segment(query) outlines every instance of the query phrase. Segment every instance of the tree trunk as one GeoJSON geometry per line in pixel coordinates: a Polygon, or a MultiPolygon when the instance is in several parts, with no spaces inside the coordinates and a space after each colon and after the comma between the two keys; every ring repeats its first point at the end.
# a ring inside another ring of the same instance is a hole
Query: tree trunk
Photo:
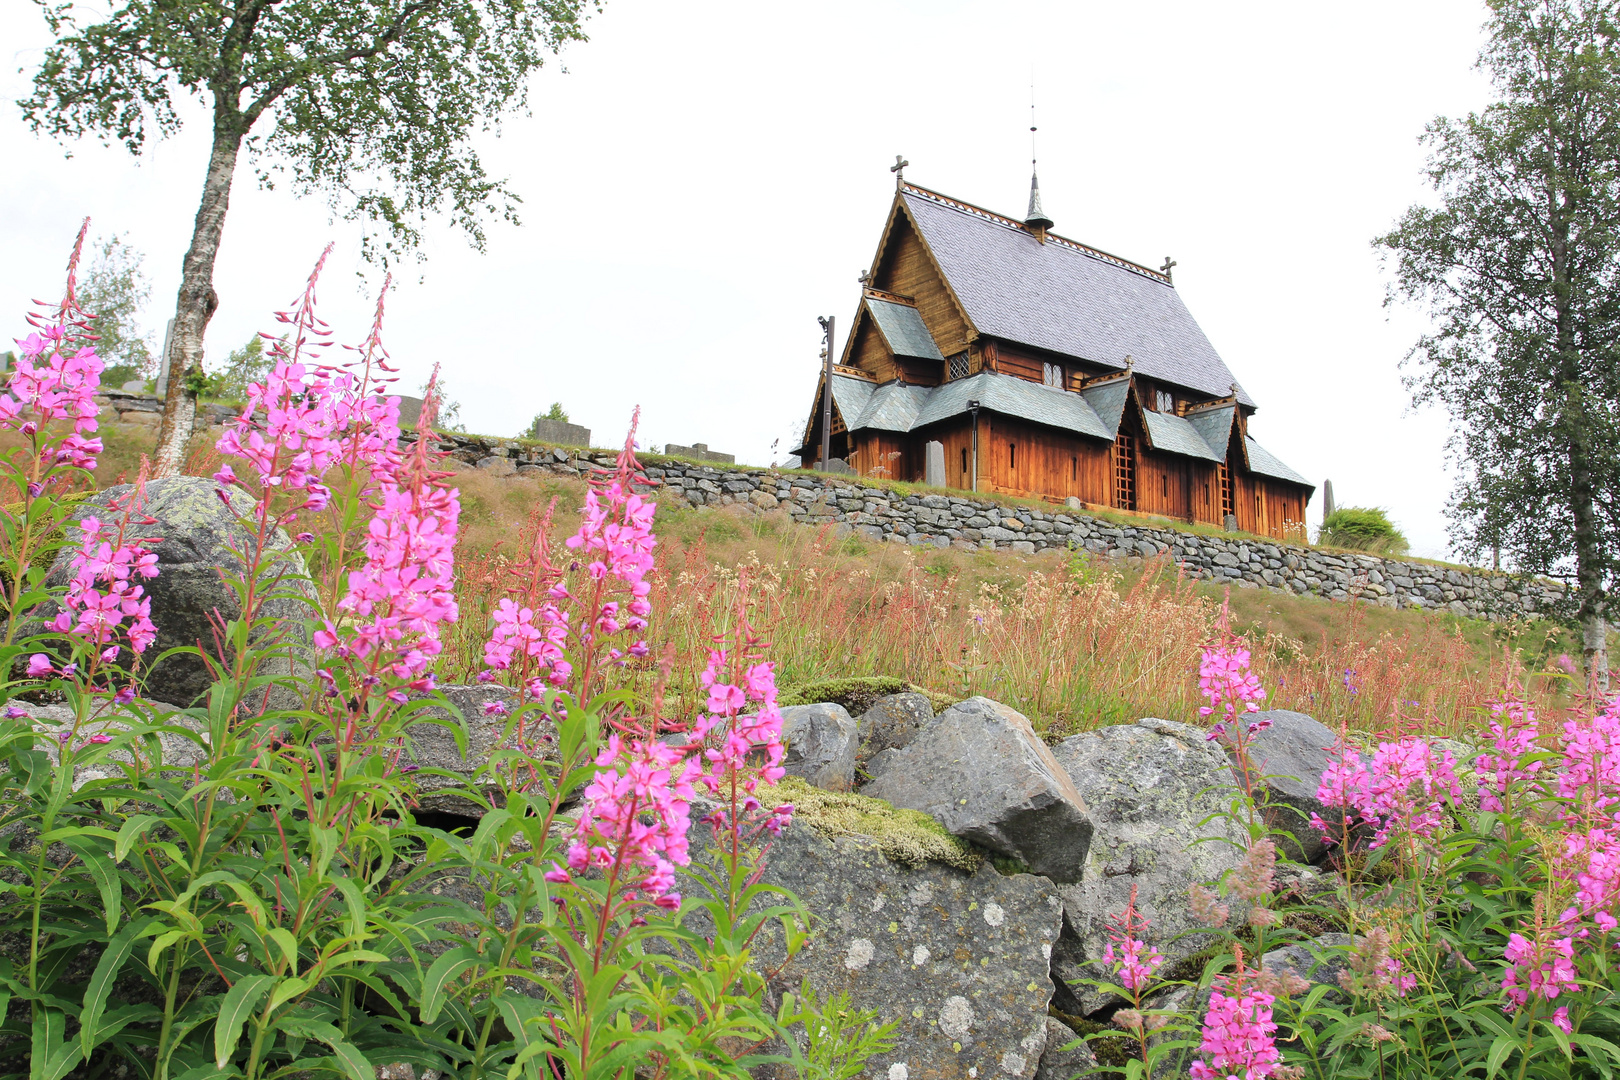
{"type": "MultiPolygon", "coordinates": [[[[1607,693],[1609,678],[1606,642],[1607,628],[1604,612],[1605,593],[1590,462],[1589,431],[1584,419],[1584,406],[1571,403],[1574,422],[1570,440],[1572,510],[1573,514],[1579,623],[1589,693],[1607,693]]],[[[1580,397],[1579,387],[1569,389],[1571,400],[1580,397]]]]}
{"type": "Polygon", "coordinates": [[[162,361],[167,373],[166,393],[154,464],[155,476],[176,476],[182,467],[185,446],[194,429],[197,398],[188,386],[188,376],[201,373],[205,330],[219,303],[212,281],[241,140],[240,118],[231,110],[216,108],[213,144],[190,247],[184,259],[169,353],[162,361]]]}

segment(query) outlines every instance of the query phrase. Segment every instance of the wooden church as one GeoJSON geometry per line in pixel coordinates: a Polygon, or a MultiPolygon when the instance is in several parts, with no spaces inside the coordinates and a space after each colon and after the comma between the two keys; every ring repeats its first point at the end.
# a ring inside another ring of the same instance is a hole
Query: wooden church
{"type": "MultiPolygon", "coordinates": [[[[1041,206],[1038,182],[1032,177],[1029,213],[1018,221],[904,181],[902,174],[841,358],[831,369],[832,413],[830,455],[861,475],[925,483],[927,444],[944,444],[944,486],[1083,503],[1224,526],[1282,539],[1299,537],[1313,486],[1249,437],[1254,405],[1195,321],[1171,283],[1170,264],[1157,271],[1056,235],[1041,206]]],[[[819,464],[825,372],[799,452],[807,467],[819,464]]]]}

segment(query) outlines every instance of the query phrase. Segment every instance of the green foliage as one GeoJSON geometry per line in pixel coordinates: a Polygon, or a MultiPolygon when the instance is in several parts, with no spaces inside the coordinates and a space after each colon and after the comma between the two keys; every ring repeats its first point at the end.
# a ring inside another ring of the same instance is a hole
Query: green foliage
{"type": "Polygon", "coordinates": [[[513,4],[480,0],[298,0],[225,6],[203,0],[137,0],[89,18],[79,5],[41,5],[56,40],[37,67],[30,96],[20,103],[33,129],[61,138],[114,138],[139,155],[151,134],[166,136],[180,129],[187,98],[201,98],[209,110],[217,150],[244,147],[264,183],[285,174],[296,191],[326,193],[344,216],[381,230],[381,247],[368,229],[365,252],[386,259],[420,244],[422,221],[441,210],[481,248],[484,217],[490,213],[515,222],[517,199],[504,182],[487,176],[472,140],[505,113],[525,107],[530,76],[565,44],[583,39],[586,0],[513,4]]]}
{"type": "Polygon", "coordinates": [[[231,401],[242,401],[246,399],[250,384],[263,381],[273,369],[275,360],[266,353],[262,338],[257,334],[241,347],[232,351],[219,369],[207,377],[198,396],[231,401]]]}
{"type": "Polygon", "coordinates": [[[1341,507],[1325,518],[1318,539],[1319,544],[1395,555],[1404,554],[1410,547],[1405,537],[1389,519],[1386,511],[1380,508],[1341,507]]]}
{"type": "Polygon", "coordinates": [[[807,1036],[801,1080],[852,1080],[863,1073],[868,1059],[893,1049],[892,1034],[899,1021],[877,1024],[878,1011],[853,1009],[848,991],[841,991],[820,1002],[807,982],[802,985],[796,1000],[792,994],[785,995],[781,1013],[782,1022],[802,1025],[807,1036]]]}
{"type": "Polygon", "coordinates": [[[548,421],[557,422],[566,424],[571,422],[569,415],[564,409],[560,402],[553,402],[548,411],[544,413],[536,414],[528,427],[516,437],[537,440],[541,438],[540,432],[542,421],[548,421]]]}
{"type": "Polygon", "coordinates": [[[150,284],[143,270],[144,255],[117,235],[93,243],[94,256],[78,285],[79,302],[95,317],[91,326],[97,337],[95,348],[106,366],[101,378],[101,385],[116,388],[133,379],[149,377],[153,373],[155,360],[149,338],[140,331],[136,318],[150,297],[150,284]]]}

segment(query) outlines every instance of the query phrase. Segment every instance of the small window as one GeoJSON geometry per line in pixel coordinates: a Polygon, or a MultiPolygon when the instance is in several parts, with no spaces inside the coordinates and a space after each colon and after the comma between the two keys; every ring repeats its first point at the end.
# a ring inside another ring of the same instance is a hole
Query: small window
{"type": "Polygon", "coordinates": [[[1009,442],[1009,467],[1015,469],[1017,468],[1016,459],[1016,444],[1009,442]]]}
{"type": "Polygon", "coordinates": [[[1077,457],[1071,456],[1071,481],[1077,480],[1077,457]]]}
{"type": "Polygon", "coordinates": [[[961,450],[961,470],[964,476],[967,474],[968,468],[968,449],[964,446],[961,450]]]}
{"type": "Polygon", "coordinates": [[[948,363],[948,379],[953,380],[969,377],[969,353],[964,351],[949,358],[948,363]]]}
{"type": "Polygon", "coordinates": [[[1064,373],[1062,365],[1048,362],[1043,364],[1043,382],[1045,386],[1063,389],[1064,381],[1064,373]]]}
{"type": "Polygon", "coordinates": [[[1168,498],[1168,483],[1167,476],[1161,476],[1161,496],[1168,498]]]}
{"type": "Polygon", "coordinates": [[[1157,411],[1167,413],[1173,413],[1175,410],[1175,400],[1173,395],[1163,390],[1156,391],[1156,399],[1157,411]]]}

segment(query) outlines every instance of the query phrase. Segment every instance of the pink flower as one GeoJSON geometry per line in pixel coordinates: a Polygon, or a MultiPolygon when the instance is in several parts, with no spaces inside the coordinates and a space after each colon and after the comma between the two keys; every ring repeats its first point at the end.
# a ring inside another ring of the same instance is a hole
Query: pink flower
{"type": "MultiPolygon", "coordinates": [[[[1324,805],[1347,808],[1376,830],[1370,846],[1379,848],[1395,832],[1430,838],[1443,822],[1445,813],[1442,795],[1454,800],[1461,795],[1455,775],[1455,760],[1448,750],[1434,748],[1425,740],[1409,738],[1394,742],[1381,742],[1370,761],[1365,763],[1354,748],[1340,747],[1323,775],[1317,793],[1324,805]]],[[[1311,823],[1325,829],[1319,818],[1311,823]]]]}
{"type": "Polygon", "coordinates": [[[1504,1011],[1511,1013],[1524,1006],[1535,996],[1550,1002],[1565,992],[1577,992],[1580,988],[1574,965],[1573,939],[1569,936],[1553,937],[1555,930],[1537,925],[1532,940],[1516,932],[1511,934],[1503,955],[1511,966],[1502,982],[1502,989],[1509,1002],[1504,1011]]]}
{"type": "Polygon", "coordinates": [[[1275,1074],[1282,1060],[1273,1040],[1278,1027],[1272,1019],[1273,995],[1252,986],[1253,973],[1245,970],[1241,949],[1237,949],[1237,971],[1216,977],[1203,1025],[1199,1052],[1204,1056],[1189,1067],[1189,1075],[1195,1080],[1262,1080],[1275,1074]]]}
{"type": "Polygon", "coordinates": [[[44,654],[34,654],[30,657],[26,673],[30,678],[41,678],[49,675],[54,671],[49,658],[44,654]]]}
{"type": "Polygon", "coordinates": [[[1130,898],[1125,909],[1119,916],[1110,918],[1109,943],[1104,949],[1103,960],[1113,966],[1120,985],[1133,993],[1140,994],[1165,959],[1160,953],[1138,937],[1146,928],[1149,921],[1136,910],[1137,887],[1133,884],[1130,898]]]}
{"type": "Polygon", "coordinates": [[[1209,704],[1198,709],[1201,716],[1218,715],[1221,723],[1231,723],[1241,712],[1257,712],[1266,695],[1257,676],[1250,669],[1251,655],[1249,650],[1234,641],[1206,648],[1201,659],[1199,673],[1199,689],[1209,704]]]}

